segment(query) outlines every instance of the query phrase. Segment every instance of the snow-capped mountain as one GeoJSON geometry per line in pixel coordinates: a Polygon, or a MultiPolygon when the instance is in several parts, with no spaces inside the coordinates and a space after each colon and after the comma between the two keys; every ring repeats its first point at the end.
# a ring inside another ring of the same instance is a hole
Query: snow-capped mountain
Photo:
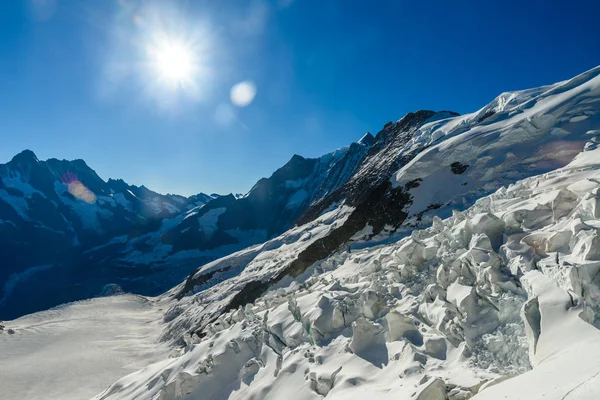
{"type": "Polygon", "coordinates": [[[5,282],[0,307],[0,316],[13,317],[67,302],[122,290],[147,295],[158,295],[179,282],[198,266],[278,235],[290,227],[308,208],[346,183],[366,155],[373,140],[369,133],[358,142],[313,160],[294,155],[288,163],[273,173],[271,177],[260,179],[247,194],[209,195],[202,193],[187,198],[176,195],[161,195],[146,188],[130,185],[121,180],[104,181],[82,161],[39,160],[31,151],[25,151],[4,166],[3,183],[7,190],[1,199],[7,206],[0,210],[0,218],[13,229],[4,228],[7,265],[0,282],[5,282]],[[27,296],[32,288],[36,288],[39,294],[34,298],[27,296]]]}
{"type": "Polygon", "coordinates": [[[13,355],[0,363],[7,379],[1,379],[0,397],[18,398],[26,375],[36,384],[29,398],[50,395],[60,398],[131,399],[358,399],[366,396],[427,400],[462,399],[595,399],[600,397],[600,317],[600,148],[600,70],[599,66],[572,79],[545,87],[503,94],[476,113],[460,116],[450,112],[417,111],[346,148],[312,160],[297,156],[242,197],[224,196],[162,220],[160,228],[93,248],[88,254],[99,254],[118,242],[133,247],[124,253],[134,260],[192,260],[191,255],[231,253],[201,266],[178,285],[159,297],[148,299],[126,295],[80,303],[6,322],[0,337],[0,353],[13,355]],[[48,373],[56,358],[40,359],[33,377],[26,359],[33,353],[55,352],[56,330],[87,350],[85,355],[62,361],[69,375],[48,373]],[[86,366],[107,365],[106,352],[121,351],[125,345],[136,352],[109,366],[100,378],[87,381],[86,366]],[[109,327],[105,337],[92,328],[72,323],[86,315],[109,327]],[[127,339],[116,339],[111,317],[98,312],[103,306],[112,308],[127,339]],[[72,388],[73,374],[90,389],[72,388]],[[149,356],[146,364],[134,355],[140,352],[149,356]]]}
{"type": "MultiPolygon", "coordinates": [[[[53,265],[68,266],[71,273],[71,264],[82,263],[81,253],[119,237],[135,236],[156,230],[162,221],[204,204],[215,197],[201,194],[188,198],[175,195],[161,195],[141,186],[130,185],[121,180],[103,180],[82,160],[71,161],[52,159],[40,161],[32,151],[24,150],[7,163],[0,165],[0,252],[2,256],[2,267],[0,271],[0,314],[15,316],[27,311],[33,311],[70,301],[95,295],[89,292],[71,296],[63,291],[59,299],[45,303],[43,294],[27,301],[31,306],[18,307],[23,300],[16,291],[20,290],[28,298],[27,293],[37,285],[17,287],[20,280],[44,277],[53,265]],[[42,301],[36,305],[36,300],[42,301]]],[[[78,267],[88,271],[91,266],[86,262],[86,268],[78,267]]]]}

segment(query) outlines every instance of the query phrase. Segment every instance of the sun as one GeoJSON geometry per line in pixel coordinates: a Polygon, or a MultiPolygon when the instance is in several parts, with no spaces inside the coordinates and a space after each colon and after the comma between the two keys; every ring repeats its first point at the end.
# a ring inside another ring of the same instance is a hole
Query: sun
{"type": "Polygon", "coordinates": [[[153,45],[150,50],[150,53],[154,70],[160,80],[177,87],[183,86],[192,81],[197,71],[197,61],[191,48],[184,43],[173,39],[165,39],[153,45]]]}

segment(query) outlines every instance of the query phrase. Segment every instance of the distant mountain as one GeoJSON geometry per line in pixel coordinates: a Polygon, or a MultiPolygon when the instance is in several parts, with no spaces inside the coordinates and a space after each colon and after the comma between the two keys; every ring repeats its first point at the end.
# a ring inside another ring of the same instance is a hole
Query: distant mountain
{"type": "Polygon", "coordinates": [[[180,280],[193,269],[207,262],[252,244],[261,242],[288,229],[311,205],[336,190],[351,177],[369,149],[373,139],[368,133],[359,142],[316,159],[307,159],[297,155],[270,177],[259,180],[247,194],[198,194],[188,197],[170,194],[162,195],[142,186],[131,185],[120,179],[103,180],[82,160],[71,161],[52,159],[41,162],[31,150],[25,150],[0,167],[0,250],[3,255],[4,266],[0,271],[0,317],[11,317],[68,301],[94,296],[117,289],[146,294],[159,294],[180,280]],[[35,298],[27,295],[34,287],[37,291],[35,298]]]}
{"type": "Polygon", "coordinates": [[[174,246],[175,250],[189,250],[193,249],[208,250],[227,244],[239,243],[240,232],[251,233],[263,241],[286,230],[313,204],[336,190],[352,176],[369,149],[368,145],[355,143],[347,147],[314,159],[307,159],[295,154],[283,167],[273,173],[271,177],[260,179],[245,196],[228,195],[220,197],[208,203],[203,207],[191,210],[181,222],[163,236],[163,242],[174,246]]]}
{"type": "Polygon", "coordinates": [[[6,307],[19,279],[30,276],[31,272],[47,266],[69,262],[84,251],[121,236],[134,237],[157,229],[164,220],[210,201],[213,197],[201,193],[189,198],[176,195],[161,195],[142,186],[129,185],[122,180],[103,180],[82,160],[71,161],[52,159],[41,162],[31,150],[24,150],[6,164],[0,164],[0,253],[3,257],[0,273],[0,303],[0,316],[6,307]]]}

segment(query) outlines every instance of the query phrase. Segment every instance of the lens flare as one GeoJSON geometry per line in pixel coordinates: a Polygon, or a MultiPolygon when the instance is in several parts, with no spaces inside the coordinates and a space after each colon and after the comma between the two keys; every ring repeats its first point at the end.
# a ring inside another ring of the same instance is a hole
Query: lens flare
{"type": "Polygon", "coordinates": [[[84,201],[89,204],[94,204],[96,201],[96,195],[92,192],[82,183],[78,181],[74,181],[68,184],[68,191],[75,197],[80,200],[84,201]]]}
{"type": "Polygon", "coordinates": [[[230,95],[231,101],[233,104],[239,107],[245,107],[251,104],[254,99],[256,95],[257,90],[255,84],[250,81],[245,81],[237,84],[232,87],[230,95]]]}
{"type": "Polygon", "coordinates": [[[90,190],[79,180],[75,174],[69,172],[64,174],[62,178],[62,182],[67,185],[68,192],[76,198],[76,199],[81,200],[89,204],[95,204],[97,199],[95,194],[90,190]]]}

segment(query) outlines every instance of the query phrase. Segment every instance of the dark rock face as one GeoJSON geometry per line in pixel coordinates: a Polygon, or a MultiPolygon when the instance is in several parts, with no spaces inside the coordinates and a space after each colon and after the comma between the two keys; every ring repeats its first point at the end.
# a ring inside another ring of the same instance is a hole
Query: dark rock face
{"type": "Polygon", "coordinates": [[[480,123],[484,121],[495,114],[497,112],[494,110],[488,110],[476,121],[479,123],[480,123]]]}
{"type": "Polygon", "coordinates": [[[467,169],[469,166],[470,165],[459,163],[461,162],[453,162],[451,165],[451,171],[455,174],[459,175],[464,173],[467,169]]]}

